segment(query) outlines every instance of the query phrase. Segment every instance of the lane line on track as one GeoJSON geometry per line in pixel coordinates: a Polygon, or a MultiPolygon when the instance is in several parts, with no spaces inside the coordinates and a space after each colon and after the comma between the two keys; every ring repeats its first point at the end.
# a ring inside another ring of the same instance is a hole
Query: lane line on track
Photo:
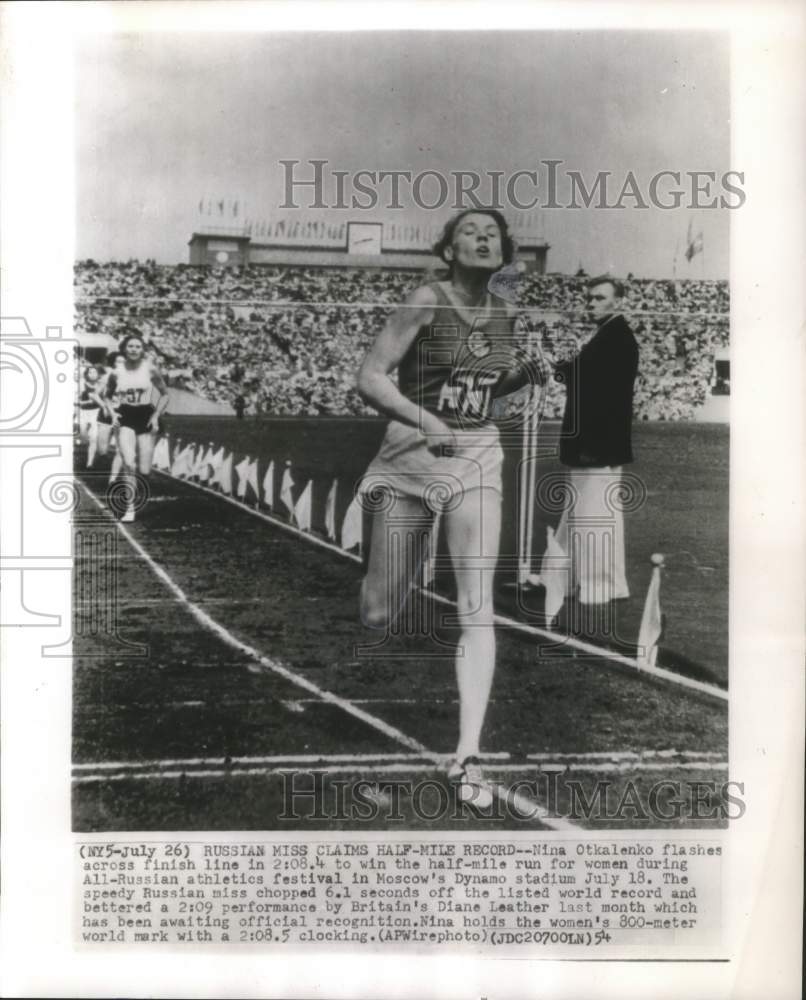
{"type": "MultiPolygon", "coordinates": [[[[74,771],[128,770],[212,766],[235,766],[255,764],[287,764],[291,765],[365,763],[422,762],[425,755],[413,753],[362,753],[358,754],[294,754],[180,758],[150,760],[86,762],[72,765],[74,771]]],[[[526,754],[525,758],[515,759],[508,752],[484,753],[478,756],[482,762],[502,761],[520,765],[526,762],[623,762],[655,761],[668,763],[679,763],[677,759],[724,762],[724,755],[718,752],[663,750],[659,751],[597,751],[573,753],[544,753],[526,754]]],[[[443,762],[451,760],[449,755],[443,755],[443,762]]]]}
{"type": "MultiPolygon", "coordinates": [[[[701,693],[727,703],[730,697],[727,691],[712,684],[687,677],[664,668],[641,663],[635,659],[579,639],[523,623],[496,612],[493,617],[495,624],[534,638],[550,639],[553,643],[564,647],[568,646],[583,653],[594,655],[598,659],[628,667],[638,676],[645,676],[671,683],[677,686],[701,693]]],[[[336,544],[304,531],[271,515],[243,503],[239,500],[188,479],[178,479],[163,470],[153,470],[171,481],[184,483],[204,493],[211,495],[296,537],[348,559],[360,565],[362,561],[361,557],[346,551],[336,544]]],[[[419,587],[415,588],[443,605],[455,607],[455,602],[430,590],[424,591],[419,587]]]]}
{"type": "MultiPolygon", "coordinates": [[[[191,600],[182,589],[160,565],[156,563],[129,531],[119,521],[115,521],[117,528],[157,578],[166,585],[178,600],[199,623],[219,637],[223,642],[247,656],[263,669],[279,676],[314,695],[323,701],[340,709],[391,739],[421,754],[440,766],[445,759],[443,755],[435,754],[418,741],[377,717],[356,706],[351,702],[320,687],[279,662],[271,659],[236,637],[191,600]]],[[[564,819],[553,816],[544,807],[522,795],[507,793],[509,800],[525,810],[528,818],[537,819],[549,828],[555,830],[577,829],[575,825],[564,819]]],[[[96,506],[104,512],[108,509],[77,476],[77,481],[96,506]]],[[[491,791],[500,796],[503,791],[493,786],[488,786],[491,791]]]]}
{"type": "MultiPolygon", "coordinates": [[[[588,763],[581,761],[575,764],[559,762],[547,762],[541,765],[485,763],[486,773],[507,776],[546,773],[584,773],[630,774],[638,772],[668,771],[671,765],[678,771],[714,772],[728,770],[728,761],[691,761],[683,763],[658,762],[588,763]]],[[[248,767],[211,767],[192,769],[172,769],[81,772],[73,777],[73,784],[85,784],[132,780],[174,780],[184,778],[286,774],[299,772],[298,767],[288,764],[284,766],[261,765],[248,767]]],[[[373,763],[361,762],[362,775],[374,775],[397,774],[402,775],[433,774],[436,769],[444,777],[443,769],[437,763],[373,763]]],[[[308,766],[308,772],[324,771],[328,775],[341,774],[356,775],[355,764],[334,764],[319,762],[308,766]]],[[[518,794],[503,786],[490,785],[503,798],[518,794]]],[[[528,799],[528,806],[520,807],[520,811],[528,812],[538,807],[536,802],[528,799]]],[[[541,813],[536,813],[534,817],[546,821],[541,813]]]]}

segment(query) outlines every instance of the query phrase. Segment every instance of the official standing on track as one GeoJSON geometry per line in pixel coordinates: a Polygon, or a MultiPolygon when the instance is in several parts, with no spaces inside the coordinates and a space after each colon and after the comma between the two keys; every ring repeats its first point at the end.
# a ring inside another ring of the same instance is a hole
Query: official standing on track
{"type": "Polygon", "coordinates": [[[637,374],[639,353],[635,337],[621,311],[624,289],[621,282],[606,276],[592,279],[587,286],[590,315],[597,325],[595,333],[572,358],[556,365],[554,370],[567,387],[560,445],[560,461],[569,468],[569,500],[556,533],[571,557],[571,592],[578,590],[580,604],[600,605],[629,596],[625,565],[625,540],[622,494],[622,466],[633,461],[631,434],[634,382],[637,374]]]}
{"type": "Polygon", "coordinates": [[[144,340],[135,333],[124,338],[119,347],[124,362],[110,373],[105,392],[108,400],[118,399],[119,403],[113,417],[117,430],[118,448],[122,463],[122,470],[129,486],[127,507],[121,519],[124,523],[134,521],[136,487],[135,472],[146,479],[150,474],[154,447],[160,419],[168,404],[168,390],[161,375],[150,359],[146,357],[144,340]],[[153,389],[159,394],[155,406],[151,401],[153,389]]]}
{"type": "Polygon", "coordinates": [[[504,217],[496,210],[464,210],[447,224],[434,252],[449,266],[449,279],[419,286],[390,318],[364,360],[357,380],[361,398],[391,419],[379,452],[368,469],[359,490],[368,506],[375,507],[367,572],[361,588],[361,616],[368,627],[387,628],[397,618],[410,592],[423,556],[423,547],[411,539],[427,539],[436,514],[441,514],[457,586],[457,616],[461,631],[455,662],[460,704],[458,745],[449,776],[460,783],[460,795],[482,808],[492,797],[483,782],[478,759],[481,733],[494,674],[493,580],[499,548],[503,455],[491,407],[496,397],[513,392],[542,373],[519,346],[520,330],[515,307],[487,290],[491,276],[514,257],[514,246],[504,217]],[[398,385],[390,377],[397,370],[398,385]]]}

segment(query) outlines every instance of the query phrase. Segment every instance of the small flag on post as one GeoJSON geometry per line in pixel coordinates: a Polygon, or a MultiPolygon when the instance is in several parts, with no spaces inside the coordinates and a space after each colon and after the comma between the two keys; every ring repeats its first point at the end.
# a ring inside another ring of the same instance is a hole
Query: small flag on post
{"type": "Polygon", "coordinates": [[[225,495],[232,495],[233,453],[223,456],[223,447],[221,450],[222,456],[219,461],[219,455],[215,456],[216,465],[212,479],[210,484],[220,486],[222,491],[225,495]]]}
{"type": "Polygon", "coordinates": [[[170,446],[167,436],[163,436],[158,441],[154,449],[153,456],[153,465],[155,469],[163,470],[167,470],[171,468],[170,451],[170,446]]]}
{"type": "Polygon", "coordinates": [[[250,458],[247,454],[235,467],[234,470],[237,476],[236,496],[242,500],[245,498],[247,483],[247,471],[250,465],[250,458]]]}
{"type": "Polygon", "coordinates": [[[246,475],[246,482],[247,488],[251,489],[256,503],[259,501],[258,472],[258,467],[257,458],[249,463],[246,475]]]}
{"type": "Polygon", "coordinates": [[[290,462],[286,462],[286,466],[283,475],[280,492],[280,501],[287,509],[293,518],[294,511],[293,490],[293,479],[291,473],[290,462]]]}
{"type": "Polygon", "coordinates": [[[562,608],[569,585],[570,564],[567,551],[560,542],[560,538],[567,535],[567,529],[563,530],[562,521],[557,533],[550,527],[547,527],[547,544],[541,564],[541,572],[539,578],[545,589],[545,612],[546,620],[550,624],[562,608]]]}
{"type": "Polygon", "coordinates": [[[193,446],[189,444],[175,453],[173,462],[171,468],[171,475],[176,478],[186,478],[190,475],[193,465],[193,446]]]}
{"type": "Polygon", "coordinates": [[[203,445],[191,445],[190,466],[188,476],[190,478],[198,479],[200,470],[204,459],[205,450],[203,445]]]}
{"type": "Polygon", "coordinates": [[[357,546],[360,554],[363,549],[363,508],[358,497],[355,497],[349,506],[342,524],[341,535],[341,548],[348,552],[357,546]]]}
{"type": "Polygon", "coordinates": [[[298,500],[294,507],[293,514],[297,527],[305,531],[310,531],[311,523],[312,487],[312,480],[309,480],[298,500]]]}
{"type": "Polygon", "coordinates": [[[211,457],[210,462],[214,481],[216,479],[217,473],[221,470],[226,454],[224,447],[220,447],[211,457]]]}
{"type": "Polygon", "coordinates": [[[658,650],[658,643],[663,631],[663,623],[660,605],[660,594],[661,572],[664,562],[664,555],[656,553],[652,555],[651,560],[653,567],[651,578],[643,611],[638,640],[638,660],[642,665],[654,667],[656,663],[658,650]]]}
{"type": "Polygon", "coordinates": [[[336,506],[338,479],[335,479],[330,489],[326,500],[325,517],[325,528],[327,537],[332,541],[336,541],[336,506]]]}
{"type": "Polygon", "coordinates": [[[264,504],[273,510],[274,506],[274,464],[271,460],[264,476],[263,482],[264,504]]]}
{"type": "Polygon", "coordinates": [[[203,445],[200,447],[197,466],[194,471],[199,481],[203,483],[208,481],[213,474],[214,468],[215,453],[211,442],[205,453],[203,445]]]}

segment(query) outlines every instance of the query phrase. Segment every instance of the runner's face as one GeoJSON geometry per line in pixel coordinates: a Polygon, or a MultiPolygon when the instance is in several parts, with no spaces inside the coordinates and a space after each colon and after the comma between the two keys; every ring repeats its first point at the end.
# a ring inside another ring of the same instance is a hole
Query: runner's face
{"type": "Polygon", "coordinates": [[[588,293],[588,303],[591,316],[594,321],[599,321],[616,312],[616,301],[615,290],[611,284],[604,283],[591,288],[588,293]]]}
{"type": "Polygon", "coordinates": [[[88,368],[85,373],[85,380],[89,383],[93,383],[97,381],[99,376],[97,369],[93,368],[88,368]]]}
{"type": "Polygon", "coordinates": [[[453,253],[453,261],[465,268],[476,269],[482,268],[492,271],[498,270],[503,265],[501,234],[498,224],[492,217],[483,213],[470,213],[463,218],[455,229],[451,246],[453,253]]]}
{"type": "Polygon", "coordinates": [[[143,357],[144,351],[144,347],[143,342],[136,338],[134,338],[126,345],[126,359],[130,361],[136,361],[143,357]]]}

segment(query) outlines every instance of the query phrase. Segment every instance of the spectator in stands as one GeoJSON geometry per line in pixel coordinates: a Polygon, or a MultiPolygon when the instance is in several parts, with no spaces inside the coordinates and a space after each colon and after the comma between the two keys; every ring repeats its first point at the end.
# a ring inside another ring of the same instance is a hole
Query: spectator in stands
{"type": "MultiPolygon", "coordinates": [[[[422,274],[409,271],[298,267],[172,267],[136,262],[100,264],[88,260],[75,265],[78,333],[109,333],[118,339],[132,327],[144,336],[150,348],[158,350],[162,370],[187,369],[186,388],[212,399],[232,403],[238,394],[261,400],[266,413],[360,414],[371,412],[353,389],[353,375],[369,344],[371,332],[383,325],[393,306],[422,281],[422,274]],[[321,301],[320,309],[301,304],[321,301]]],[[[642,348],[642,369],[635,387],[635,412],[640,419],[685,420],[693,418],[709,392],[715,353],[728,345],[728,282],[637,279],[631,282],[622,305],[642,348]]],[[[539,309],[557,340],[575,340],[589,329],[586,313],[586,277],[529,273],[522,282],[520,306],[528,312],[539,309]]],[[[564,391],[552,381],[547,390],[546,417],[559,418],[563,413],[564,391]]]]}

